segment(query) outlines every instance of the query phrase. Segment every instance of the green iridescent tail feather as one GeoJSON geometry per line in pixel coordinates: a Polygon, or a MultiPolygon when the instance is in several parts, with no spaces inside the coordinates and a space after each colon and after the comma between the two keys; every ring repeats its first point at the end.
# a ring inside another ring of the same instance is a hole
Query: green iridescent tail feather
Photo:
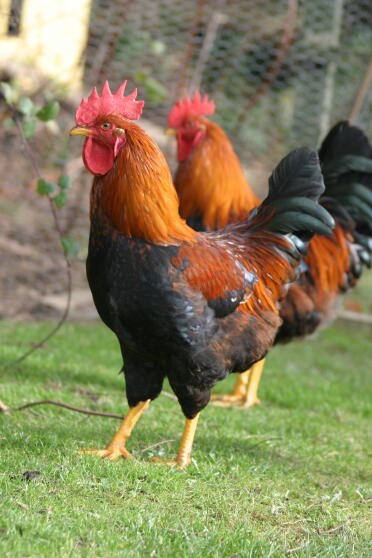
{"type": "Polygon", "coordinates": [[[346,211],[354,225],[356,239],[367,247],[370,243],[368,238],[372,236],[372,147],[367,137],[361,129],[344,121],[335,125],[322,143],[319,153],[326,188],[324,196],[325,200],[330,199],[334,200],[346,211]]]}
{"type": "Polygon", "coordinates": [[[334,224],[334,220],[326,210],[316,202],[323,193],[325,189],[317,153],[307,148],[300,148],[289,153],[278,165],[273,172],[269,180],[269,192],[267,197],[257,209],[254,218],[255,224],[272,233],[295,235],[303,241],[307,241],[315,234],[331,235],[334,224]]]}

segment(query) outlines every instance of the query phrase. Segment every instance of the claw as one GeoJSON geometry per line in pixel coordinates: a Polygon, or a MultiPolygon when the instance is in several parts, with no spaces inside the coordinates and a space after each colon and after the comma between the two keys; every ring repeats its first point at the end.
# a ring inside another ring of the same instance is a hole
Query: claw
{"type": "Polygon", "coordinates": [[[155,457],[150,460],[158,464],[164,464],[169,466],[176,467],[182,469],[186,468],[191,462],[191,453],[194,437],[199,416],[200,413],[197,413],[194,418],[190,419],[186,419],[185,426],[179,450],[175,459],[167,459],[155,457]]]}
{"type": "Polygon", "coordinates": [[[234,408],[247,409],[259,404],[260,404],[260,400],[257,397],[253,399],[249,400],[245,397],[238,396],[230,394],[224,395],[215,394],[212,398],[212,405],[217,406],[228,408],[234,408]]]}
{"type": "Polygon", "coordinates": [[[264,364],[264,358],[256,363],[248,370],[240,374],[236,382],[231,394],[220,395],[216,394],[212,395],[211,399],[213,402],[212,404],[216,406],[227,407],[234,407],[242,409],[247,409],[259,404],[261,403],[257,396],[258,387],[264,364]]]}
{"type": "Polygon", "coordinates": [[[111,448],[109,447],[105,449],[93,449],[89,448],[81,450],[77,453],[84,454],[94,454],[101,458],[106,459],[111,461],[115,461],[121,457],[125,459],[130,459],[134,456],[125,448],[119,448],[115,447],[111,448]]]}
{"type": "Polygon", "coordinates": [[[120,458],[128,459],[132,458],[132,456],[125,446],[127,441],[129,438],[133,429],[143,412],[149,407],[150,399],[140,402],[134,407],[131,408],[123,420],[119,429],[113,437],[105,449],[83,449],[77,453],[86,454],[92,453],[106,460],[114,461],[120,458]]]}

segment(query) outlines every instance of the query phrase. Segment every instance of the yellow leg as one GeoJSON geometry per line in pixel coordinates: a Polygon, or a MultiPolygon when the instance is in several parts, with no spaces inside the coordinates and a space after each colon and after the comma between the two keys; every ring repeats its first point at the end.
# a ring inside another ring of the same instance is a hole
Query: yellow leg
{"type": "Polygon", "coordinates": [[[249,408],[260,403],[257,394],[259,384],[264,365],[265,359],[263,359],[256,363],[248,370],[240,374],[231,393],[223,395],[215,394],[211,397],[213,404],[217,406],[230,407],[249,408]]]}
{"type": "Polygon", "coordinates": [[[134,427],[142,414],[148,407],[150,403],[150,398],[148,400],[138,403],[135,407],[131,408],[123,420],[120,427],[105,449],[100,450],[94,449],[84,449],[79,453],[94,453],[103,458],[110,460],[115,460],[122,457],[127,459],[133,457],[126,448],[126,443],[129,438],[134,427]]]}
{"type": "Polygon", "coordinates": [[[244,401],[242,405],[245,408],[249,408],[260,403],[260,401],[257,396],[258,388],[263,370],[265,361],[265,358],[256,363],[252,366],[244,401]]]}
{"type": "Polygon", "coordinates": [[[247,388],[248,383],[252,368],[251,368],[246,371],[240,374],[239,374],[232,391],[230,394],[214,394],[210,397],[214,405],[218,406],[231,407],[238,406],[240,407],[245,399],[247,388]]]}
{"type": "Polygon", "coordinates": [[[233,397],[240,399],[245,396],[247,390],[247,386],[252,372],[252,368],[251,368],[246,371],[238,375],[234,386],[231,395],[233,397]]]}
{"type": "Polygon", "coordinates": [[[170,459],[152,458],[152,460],[158,463],[163,463],[169,465],[177,466],[182,469],[187,467],[191,461],[191,452],[197,425],[200,413],[199,413],[192,419],[186,419],[185,426],[179,450],[175,459],[170,459]]]}

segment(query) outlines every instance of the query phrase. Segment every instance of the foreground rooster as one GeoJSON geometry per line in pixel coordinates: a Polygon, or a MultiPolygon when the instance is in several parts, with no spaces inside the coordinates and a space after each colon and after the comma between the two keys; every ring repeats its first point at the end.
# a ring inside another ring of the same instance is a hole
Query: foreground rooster
{"type": "MultiPolygon", "coordinates": [[[[368,263],[368,253],[371,249],[367,236],[372,234],[372,151],[368,140],[361,130],[342,122],[334,127],[323,143],[320,152],[326,186],[326,191],[322,202],[336,219],[336,227],[331,238],[317,235],[311,240],[303,271],[297,282],[291,285],[287,295],[281,304],[280,313],[283,323],[276,336],[275,342],[285,342],[314,332],[317,327],[329,321],[334,315],[339,294],[354,285],[360,274],[362,263],[368,263]],[[357,245],[355,240],[365,246],[366,250],[357,245]]],[[[250,188],[238,159],[228,138],[219,126],[205,117],[214,113],[215,103],[197,92],[192,100],[187,96],[176,104],[169,114],[168,124],[177,136],[177,151],[179,164],[175,176],[175,184],[180,200],[180,212],[190,225],[199,231],[212,230],[246,218],[252,209],[260,203],[250,188]]],[[[256,393],[264,362],[259,362],[238,379],[232,394],[219,397],[219,404],[250,407],[258,402],[256,393]]]]}
{"type": "Polygon", "coordinates": [[[102,319],[117,335],[123,355],[127,397],[130,409],[118,431],[104,450],[88,450],[108,459],[129,458],[126,442],[141,414],[160,393],[163,381],[167,377],[187,419],[179,451],[174,462],[181,467],[188,465],[199,412],[208,404],[212,386],[231,372],[241,372],[263,357],[272,345],[280,322],[276,302],[283,297],[288,282],[294,280],[302,251],[314,232],[329,233],[334,220],[316,202],[324,187],[316,153],[306,149],[295,150],[279,164],[270,179],[268,197],[246,220],[215,233],[197,233],[179,216],[178,201],[168,166],[158,147],[140,127],[131,121],[140,118],[143,102],[135,100],[136,92],[124,97],[125,81],[113,96],[106,81],[100,97],[95,88],[87,101],[83,100],[76,113],[76,126],[70,134],[86,136],[83,152],[84,165],[95,176],[91,194],[91,226],[87,264],[87,275],[97,309],[102,319]]]}

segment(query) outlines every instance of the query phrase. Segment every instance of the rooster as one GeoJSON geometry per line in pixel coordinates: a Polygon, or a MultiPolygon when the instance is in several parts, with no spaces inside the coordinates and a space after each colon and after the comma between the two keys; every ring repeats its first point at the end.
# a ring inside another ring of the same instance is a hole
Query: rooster
{"type": "Polygon", "coordinates": [[[271,347],[280,323],[277,303],[284,296],[288,283],[294,280],[300,259],[310,237],[317,232],[329,234],[334,221],[316,201],[325,189],[316,152],[303,148],[290,153],[275,169],[270,179],[268,197],[246,219],[216,232],[198,234],[180,217],[178,199],[167,162],[157,145],[134,121],[140,117],[144,102],[136,100],[137,91],[125,96],[125,81],[113,95],[106,81],[100,96],[95,87],[87,100],[83,99],[76,112],[76,126],[70,134],[86,136],[83,151],[83,163],[94,176],[91,194],[91,223],[87,265],[87,277],[98,312],[104,322],[117,335],[123,356],[127,398],[130,409],[116,434],[104,450],[86,450],[109,460],[132,457],[125,445],[140,416],[161,391],[163,380],[167,377],[187,420],[177,457],[169,462],[183,468],[189,464],[193,440],[200,411],[208,404],[211,388],[231,372],[241,372],[262,358],[271,347]]]}
{"type": "MultiPolygon", "coordinates": [[[[368,192],[368,185],[372,184],[371,146],[362,131],[342,121],[332,129],[320,149],[320,158],[325,175],[326,191],[322,203],[336,218],[336,227],[331,237],[316,235],[309,243],[308,255],[304,258],[303,271],[297,281],[290,286],[287,296],[281,303],[280,314],[282,324],[276,336],[275,342],[286,342],[314,332],[316,328],[329,322],[335,311],[339,294],[354,285],[360,273],[362,263],[369,263],[370,242],[366,238],[372,227],[372,188],[368,192]],[[354,184],[355,180],[364,181],[364,185],[354,184]],[[365,251],[354,242],[364,244],[365,251]],[[358,227],[362,229],[362,234],[358,234],[358,227]]],[[[174,182],[180,201],[180,213],[192,227],[199,231],[214,230],[247,217],[252,209],[260,203],[250,187],[230,141],[220,126],[205,117],[215,112],[215,104],[197,91],[191,100],[186,94],[172,109],[168,117],[169,133],[175,133],[177,140],[177,153],[179,164],[176,171],[174,182]]],[[[250,407],[258,402],[257,391],[264,362],[259,362],[239,377],[231,394],[220,397],[216,395],[217,405],[250,407]]]]}

